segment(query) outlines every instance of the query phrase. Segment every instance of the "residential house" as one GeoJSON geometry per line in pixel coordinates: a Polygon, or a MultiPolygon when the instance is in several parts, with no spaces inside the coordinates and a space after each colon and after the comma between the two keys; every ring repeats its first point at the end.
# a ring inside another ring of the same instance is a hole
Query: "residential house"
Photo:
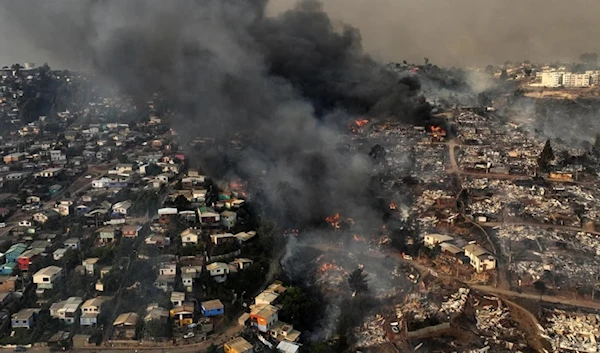
{"type": "Polygon", "coordinates": [[[235,236],[240,244],[244,243],[248,241],[256,236],[256,232],[254,231],[251,231],[247,232],[241,232],[236,234],[235,236]]]}
{"type": "Polygon", "coordinates": [[[119,202],[115,203],[112,207],[113,213],[113,215],[116,215],[127,216],[128,212],[131,208],[132,206],[132,202],[128,200],[126,201],[119,202]]]}
{"type": "Polygon", "coordinates": [[[0,293],[13,292],[15,291],[17,277],[15,276],[6,276],[2,275],[1,277],[0,275],[0,293]]]}
{"type": "Polygon", "coordinates": [[[176,280],[176,275],[158,275],[154,283],[154,287],[163,291],[166,292],[172,291],[174,288],[176,280]]]}
{"type": "Polygon", "coordinates": [[[24,160],[27,154],[23,153],[12,153],[2,157],[5,164],[15,163],[20,161],[24,160]]]}
{"type": "Polygon", "coordinates": [[[236,271],[238,270],[242,270],[250,266],[253,262],[253,260],[245,258],[235,258],[230,264],[236,271]]]}
{"type": "Polygon", "coordinates": [[[254,353],[253,345],[241,337],[237,337],[225,343],[223,347],[225,353],[254,353]]]}
{"type": "Polygon", "coordinates": [[[294,330],[293,325],[280,321],[274,323],[269,332],[270,336],[279,342],[287,341],[288,342],[296,342],[300,338],[301,332],[297,330],[294,330]]]}
{"type": "Polygon", "coordinates": [[[203,315],[203,316],[208,317],[216,316],[225,314],[224,313],[224,306],[220,300],[218,299],[214,299],[216,300],[205,301],[201,303],[201,311],[203,315]]]}
{"type": "Polygon", "coordinates": [[[211,276],[217,283],[221,283],[225,282],[230,271],[230,269],[228,265],[224,263],[220,262],[215,262],[206,266],[206,268],[209,272],[211,276]]]}
{"type": "Polygon", "coordinates": [[[0,266],[0,275],[10,275],[14,273],[14,271],[18,269],[18,266],[16,262],[8,262],[1,265],[0,266]]]}
{"type": "Polygon", "coordinates": [[[136,238],[139,234],[139,233],[142,228],[142,226],[134,225],[125,225],[121,227],[121,233],[123,237],[128,238],[136,238]]]}
{"type": "Polygon", "coordinates": [[[4,218],[10,214],[10,209],[3,207],[1,208],[0,209],[0,218],[4,218]]]}
{"type": "Polygon", "coordinates": [[[199,278],[202,271],[202,266],[186,266],[181,268],[181,277],[183,285],[188,293],[193,291],[193,285],[195,280],[199,278]]]}
{"type": "Polygon", "coordinates": [[[51,317],[58,319],[62,322],[69,325],[74,323],[79,313],[79,309],[83,301],[83,299],[79,297],[71,297],[66,300],[54,303],[50,307],[50,313],[51,317]]]}
{"type": "Polygon", "coordinates": [[[82,304],[81,309],[80,325],[85,326],[93,326],[97,325],[98,321],[98,317],[101,311],[102,305],[110,298],[106,297],[98,296],[100,297],[93,298],[86,301],[82,304]]]}
{"type": "Polygon", "coordinates": [[[100,242],[104,244],[109,244],[114,242],[116,237],[116,230],[115,228],[111,226],[107,226],[100,229],[99,232],[100,242]]]}
{"type": "Polygon", "coordinates": [[[255,304],[258,306],[270,305],[276,302],[279,296],[279,294],[275,292],[267,290],[265,290],[255,297],[255,304]]]}
{"type": "Polygon", "coordinates": [[[53,289],[57,281],[61,278],[62,274],[62,268],[55,266],[49,266],[40,270],[34,274],[33,278],[33,282],[37,285],[38,289],[53,289]]]}
{"type": "Polygon", "coordinates": [[[22,220],[18,222],[18,226],[21,227],[32,227],[32,222],[27,220],[22,220]]]}
{"type": "Polygon", "coordinates": [[[178,214],[178,209],[176,208],[162,208],[158,210],[159,222],[162,224],[167,224],[171,222],[171,220],[176,218],[178,214]]]}
{"type": "Polygon", "coordinates": [[[40,253],[45,252],[51,250],[52,246],[51,242],[47,240],[36,240],[31,243],[29,247],[31,249],[39,251],[40,253]]]}
{"type": "Polygon", "coordinates": [[[139,321],[139,317],[137,313],[133,312],[128,312],[119,315],[113,323],[114,332],[114,336],[118,338],[123,338],[132,339],[136,337],[137,332],[137,328],[139,321]]]}
{"type": "Polygon", "coordinates": [[[41,202],[41,200],[39,196],[31,195],[33,196],[28,196],[26,199],[26,203],[31,204],[36,204],[41,202]]]}
{"type": "Polygon", "coordinates": [[[470,264],[475,268],[476,272],[483,272],[487,270],[494,269],[496,265],[496,261],[494,257],[486,250],[480,246],[476,244],[470,244],[464,247],[465,255],[467,257],[470,259],[470,264]]]}
{"type": "Polygon", "coordinates": [[[186,297],[185,293],[181,292],[175,292],[175,291],[171,293],[170,300],[173,308],[174,307],[181,306],[185,301],[185,297],[186,297]]]}
{"type": "Polygon", "coordinates": [[[61,202],[61,203],[57,205],[56,210],[58,212],[59,216],[61,216],[65,217],[70,215],[71,213],[72,207],[72,203],[65,203],[61,202]]]}
{"type": "Polygon", "coordinates": [[[170,310],[170,315],[173,319],[174,325],[179,326],[186,326],[194,323],[194,303],[184,303],[182,306],[175,307],[170,310]]]}
{"type": "Polygon", "coordinates": [[[146,245],[152,245],[161,248],[165,247],[170,245],[170,238],[166,236],[155,234],[151,234],[153,235],[148,236],[144,241],[146,245]]]}
{"type": "Polygon", "coordinates": [[[7,263],[17,263],[18,257],[27,249],[27,245],[20,243],[16,243],[18,244],[14,244],[6,251],[5,256],[5,258],[7,263]]]}
{"type": "Polygon", "coordinates": [[[98,258],[87,258],[89,259],[85,259],[82,261],[82,265],[84,266],[86,274],[94,276],[93,275],[95,274],[98,264],[97,264],[100,259],[98,258]]]}
{"type": "Polygon", "coordinates": [[[36,257],[38,257],[42,252],[42,251],[35,249],[29,249],[31,250],[27,250],[21,254],[17,260],[17,262],[19,270],[24,271],[28,271],[30,266],[36,257]]]}
{"type": "Polygon", "coordinates": [[[51,161],[55,162],[62,161],[66,161],[67,159],[66,155],[60,150],[51,150],[50,153],[50,157],[51,161]]]}
{"type": "Polygon", "coordinates": [[[92,188],[101,189],[107,188],[109,185],[111,181],[111,179],[104,177],[97,180],[92,181],[92,188]]]}
{"type": "Polygon", "coordinates": [[[173,275],[173,276],[177,274],[177,262],[164,262],[159,264],[159,275],[173,275]]]}
{"type": "Polygon", "coordinates": [[[264,332],[268,332],[271,328],[278,320],[278,313],[279,309],[272,305],[262,305],[260,306],[256,306],[251,309],[250,316],[250,322],[252,326],[256,327],[259,331],[264,332]]]}
{"type": "Polygon", "coordinates": [[[441,234],[427,234],[425,235],[424,236],[424,244],[428,247],[432,248],[439,244],[446,242],[452,241],[454,238],[450,236],[441,234]]]}
{"type": "Polygon", "coordinates": [[[212,242],[216,245],[220,245],[228,243],[234,243],[238,240],[237,239],[233,234],[229,233],[225,233],[221,234],[211,234],[210,237],[212,242]]]}
{"type": "Polygon", "coordinates": [[[56,177],[62,173],[64,169],[60,168],[49,168],[37,173],[36,174],[37,177],[46,178],[52,178],[56,177]]]}
{"type": "Polygon", "coordinates": [[[60,216],[58,212],[52,209],[47,209],[49,210],[44,210],[33,215],[33,220],[37,222],[37,223],[44,224],[49,221],[58,219],[60,216]]]}
{"type": "Polygon", "coordinates": [[[31,329],[34,325],[36,319],[41,309],[31,308],[25,308],[27,309],[22,309],[16,313],[12,314],[11,319],[11,324],[13,329],[18,328],[22,328],[31,329]]]}
{"type": "Polygon", "coordinates": [[[181,233],[181,238],[182,244],[183,246],[190,245],[194,245],[198,244],[199,240],[199,236],[200,232],[196,229],[188,228],[181,233]]]}
{"type": "Polygon", "coordinates": [[[296,343],[290,342],[286,340],[282,340],[276,347],[279,352],[284,353],[298,353],[300,350],[300,345],[296,343]]]}
{"type": "Polygon", "coordinates": [[[56,249],[53,253],[53,259],[56,261],[60,261],[64,256],[64,255],[68,249],[66,248],[58,248],[60,249],[56,249]]]}
{"type": "Polygon", "coordinates": [[[214,225],[216,224],[218,225],[220,221],[220,214],[215,212],[214,210],[210,208],[203,207],[199,209],[198,208],[198,213],[199,219],[201,224],[208,226],[214,225]]]}
{"type": "Polygon", "coordinates": [[[192,200],[191,201],[195,203],[205,204],[206,202],[207,194],[207,190],[203,189],[193,189],[191,192],[191,196],[192,200]]]}
{"type": "Polygon", "coordinates": [[[76,250],[80,248],[80,239],[73,237],[66,239],[63,243],[64,246],[68,249],[76,250]]]}
{"type": "Polygon", "coordinates": [[[164,325],[167,322],[170,315],[169,311],[161,307],[156,303],[152,303],[147,306],[146,311],[146,315],[144,318],[144,322],[154,321],[158,321],[163,323],[164,325]]]}
{"type": "Polygon", "coordinates": [[[117,164],[117,165],[115,168],[116,172],[120,174],[133,172],[134,168],[133,164],[117,164]]]}
{"type": "Polygon", "coordinates": [[[234,227],[236,223],[237,217],[237,213],[232,211],[225,211],[220,214],[220,221],[221,225],[227,229],[230,229],[234,227]]]}

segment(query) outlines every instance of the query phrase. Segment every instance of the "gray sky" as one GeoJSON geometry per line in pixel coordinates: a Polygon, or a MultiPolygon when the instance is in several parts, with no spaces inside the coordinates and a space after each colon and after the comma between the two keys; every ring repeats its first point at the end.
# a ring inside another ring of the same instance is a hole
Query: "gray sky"
{"type": "MultiPolygon", "coordinates": [[[[527,59],[537,61],[574,60],[583,52],[600,50],[595,39],[600,33],[600,2],[592,0],[374,0],[324,0],[325,8],[332,17],[358,27],[362,32],[364,48],[375,57],[384,61],[398,61],[405,60],[421,62],[426,55],[433,63],[450,66],[484,65],[488,63],[500,63],[506,60],[522,60],[527,59]]],[[[25,38],[11,21],[10,4],[5,2],[3,8],[8,11],[0,11],[0,65],[29,61],[41,64],[46,61],[55,66],[60,66],[51,53],[38,49],[25,38]]],[[[288,7],[296,0],[272,0],[270,5],[275,13],[288,7]]]]}

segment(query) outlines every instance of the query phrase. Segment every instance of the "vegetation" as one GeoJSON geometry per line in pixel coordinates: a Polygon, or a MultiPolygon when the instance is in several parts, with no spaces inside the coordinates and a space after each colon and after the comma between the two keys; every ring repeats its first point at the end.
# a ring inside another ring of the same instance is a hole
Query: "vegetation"
{"type": "Polygon", "coordinates": [[[367,278],[368,276],[360,267],[351,273],[348,278],[348,283],[352,291],[358,294],[365,293],[369,291],[368,282],[367,278]]]}
{"type": "Polygon", "coordinates": [[[314,322],[319,318],[321,306],[315,295],[310,293],[301,287],[291,286],[281,295],[280,300],[283,307],[279,315],[282,321],[289,322],[295,325],[300,330],[309,330],[314,327],[314,322]]]}
{"type": "Polygon", "coordinates": [[[548,172],[549,170],[550,164],[554,158],[554,153],[551,144],[550,140],[547,140],[541,153],[538,159],[538,166],[541,172],[548,172]]]}

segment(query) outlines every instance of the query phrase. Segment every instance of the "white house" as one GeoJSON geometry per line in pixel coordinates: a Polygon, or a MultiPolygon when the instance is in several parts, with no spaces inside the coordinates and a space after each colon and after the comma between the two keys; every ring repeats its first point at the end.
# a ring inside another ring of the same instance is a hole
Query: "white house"
{"type": "Polygon", "coordinates": [[[230,211],[225,211],[220,214],[220,222],[222,226],[228,229],[230,229],[234,227],[236,223],[237,217],[237,216],[236,212],[230,211]]]}
{"type": "Polygon", "coordinates": [[[230,271],[229,266],[225,263],[219,262],[215,262],[206,266],[206,268],[215,281],[219,283],[225,282],[230,271]]]}
{"type": "Polygon", "coordinates": [[[59,248],[53,252],[53,257],[55,261],[58,261],[63,258],[65,253],[68,249],[64,248],[59,248]]]}
{"type": "Polygon", "coordinates": [[[49,266],[42,269],[35,273],[33,277],[33,281],[39,289],[53,289],[56,282],[62,275],[62,268],[55,266],[49,266]]]}
{"type": "Polygon", "coordinates": [[[127,215],[129,210],[132,206],[132,202],[128,200],[126,201],[118,202],[112,206],[113,213],[124,215],[127,215]]]}
{"type": "Polygon", "coordinates": [[[98,258],[87,258],[82,261],[82,264],[85,268],[87,274],[90,275],[94,275],[94,274],[96,271],[97,264],[100,259],[98,258]]]}
{"type": "Polygon", "coordinates": [[[194,245],[198,244],[199,240],[199,232],[196,230],[191,228],[189,228],[185,230],[181,233],[182,246],[190,245],[194,245]]]}
{"type": "Polygon", "coordinates": [[[92,181],[92,188],[107,188],[109,185],[111,181],[109,178],[105,178],[105,177],[100,179],[92,181]]]}
{"type": "Polygon", "coordinates": [[[464,247],[465,255],[467,257],[470,259],[470,264],[475,268],[476,272],[483,272],[487,270],[494,269],[496,265],[496,261],[494,257],[486,250],[480,246],[476,244],[470,244],[464,247]]]}
{"type": "Polygon", "coordinates": [[[72,237],[67,239],[63,243],[66,248],[75,250],[80,248],[80,241],[78,238],[72,237]]]}
{"type": "Polygon", "coordinates": [[[79,297],[71,297],[66,300],[54,303],[50,307],[50,313],[51,317],[58,319],[62,322],[66,324],[74,324],[75,320],[80,307],[83,301],[83,299],[79,297]]]}
{"type": "Polygon", "coordinates": [[[80,320],[80,324],[83,326],[92,326],[97,324],[97,318],[101,311],[101,307],[103,303],[107,301],[110,298],[102,296],[90,299],[83,303],[81,307],[81,312],[82,314],[80,320]]]}
{"type": "Polygon", "coordinates": [[[425,235],[424,236],[424,244],[428,247],[432,248],[434,247],[438,244],[440,244],[444,242],[452,241],[454,238],[450,236],[441,234],[427,234],[425,235]]]}
{"type": "Polygon", "coordinates": [[[176,275],[177,271],[177,263],[175,262],[170,262],[166,263],[161,263],[159,266],[159,275],[163,276],[164,275],[170,276],[171,275],[176,275]]]}

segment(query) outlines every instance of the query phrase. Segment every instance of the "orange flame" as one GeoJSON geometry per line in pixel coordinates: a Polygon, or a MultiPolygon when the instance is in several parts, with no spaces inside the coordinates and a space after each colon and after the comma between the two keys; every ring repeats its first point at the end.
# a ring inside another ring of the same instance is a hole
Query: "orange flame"
{"type": "Polygon", "coordinates": [[[393,203],[395,202],[390,202],[389,207],[390,210],[396,210],[397,208],[397,204],[393,203]]]}
{"type": "Polygon", "coordinates": [[[340,217],[339,213],[335,213],[335,215],[328,217],[325,218],[325,221],[330,224],[330,225],[336,229],[339,229],[340,227],[340,217]]]}
{"type": "Polygon", "coordinates": [[[432,126],[434,125],[430,126],[430,130],[433,137],[445,137],[447,133],[445,129],[444,129],[440,126],[432,126]]]}
{"type": "Polygon", "coordinates": [[[369,120],[367,119],[356,119],[358,120],[354,120],[356,121],[354,122],[356,126],[361,127],[362,127],[368,123],[369,123],[369,120]]]}
{"type": "Polygon", "coordinates": [[[332,270],[337,269],[337,266],[331,263],[325,263],[319,267],[319,271],[322,272],[326,272],[332,270]]]}

